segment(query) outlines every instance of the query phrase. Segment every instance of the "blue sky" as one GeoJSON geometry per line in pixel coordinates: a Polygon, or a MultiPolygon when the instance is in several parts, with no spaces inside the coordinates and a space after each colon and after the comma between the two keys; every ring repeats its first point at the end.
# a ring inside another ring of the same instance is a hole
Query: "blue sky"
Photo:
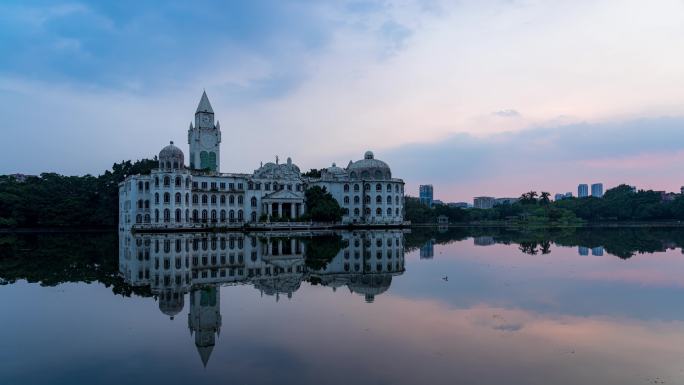
{"type": "Polygon", "coordinates": [[[574,191],[577,184],[602,181],[608,185],[624,182],[647,188],[674,190],[684,183],[684,143],[680,131],[684,103],[684,2],[673,0],[654,2],[605,0],[591,1],[492,0],[472,1],[407,0],[403,1],[248,1],[139,2],[127,1],[5,1],[0,4],[0,126],[7,145],[0,159],[0,173],[56,171],[67,174],[100,173],[115,161],[153,156],[169,139],[185,145],[186,129],[203,89],[207,90],[223,130],[222,170],[250,172],[262,161],[290,156],[303,169],[346,163],[370,149],[393,166],[395,175],[404,178],[411,192],[421,183],[434,183],[437,197],[447,200],[470,200],[473,195],[516,195],[525,190],[574,191]]]}

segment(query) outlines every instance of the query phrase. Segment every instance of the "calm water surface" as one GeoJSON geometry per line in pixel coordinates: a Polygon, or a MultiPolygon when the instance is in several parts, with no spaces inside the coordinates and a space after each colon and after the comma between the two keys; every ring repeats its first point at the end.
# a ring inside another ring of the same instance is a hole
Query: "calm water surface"
{"type": "Polygon", "coordinates": [[[684,231],[675,228],[520,231],[496,229],[414,229],[410,232],[388,231],[327,234],[275,234],[251,236],[240,234],[96,234],[0,235],[0,384],[215,384],[351,384],[617,384],[684,384],[684,231]]]}

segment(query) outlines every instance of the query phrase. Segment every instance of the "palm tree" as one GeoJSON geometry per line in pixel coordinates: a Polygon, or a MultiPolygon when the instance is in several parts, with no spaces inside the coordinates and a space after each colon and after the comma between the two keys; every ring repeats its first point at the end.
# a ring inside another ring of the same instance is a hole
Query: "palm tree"
{"type": "Polygon", "coordinates": [[[551,194],[548,192],[541,192],[540,199],[540,203],[544,204],[548,204],[550,203],[550,199],[549,198],[551,194]]]}

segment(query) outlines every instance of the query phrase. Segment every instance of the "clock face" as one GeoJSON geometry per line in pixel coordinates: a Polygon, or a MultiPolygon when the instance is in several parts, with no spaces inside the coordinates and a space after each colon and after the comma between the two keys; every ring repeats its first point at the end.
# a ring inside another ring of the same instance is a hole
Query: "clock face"
{"type": "Polygon", "coordinates": [[[206,124],[210,122],[210,117],[207,115],[202,115],[201,119],[202,123],[205,123],[206,124]]]}
{"type": "Polygon", "coordinates": [[[215,146],[216,142],[215,136],[213,135],[202,135],[200,139],[201,143],[203,147],[208,148],[215,146]]]}

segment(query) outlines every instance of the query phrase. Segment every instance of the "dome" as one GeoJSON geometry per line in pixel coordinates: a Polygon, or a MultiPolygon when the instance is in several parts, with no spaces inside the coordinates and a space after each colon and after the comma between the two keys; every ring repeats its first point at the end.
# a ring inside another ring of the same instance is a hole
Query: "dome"
{"type": "Polygon", "coordinates": [[[287,163],[275,163],[269,162],[263,165],[258,169],[254,171],[254,178],[279,179],[301,179],[301,173],[299,167],[292,163],[291,158],[287,158],[287,163]]]}
{"type": "Polygon", "coordinates": [[[339,167],[338,168],[334,162],[331,167],[324,169],[321,175],[321,179],[329,180],[341,178],[346,178],[347,176],[347,172],[343,169],[339,167]]]}
{"type": "Polygon", "coordinates": [[[372,275],[364,275],[359,278],[361,279],[353,278],[348,286],[350,291],[364,296],[366,302],[373,302],[375,296],[383,293],[388,290],[391,284],[392,278],[392,274],[376,274],[372,275]]]}
{"type": "Polygon", "coordinates": [[[347,170],[352,179],[373,179],[377,180],[382,179],[391,179],[391,171],[389,166],[384,162],[374,158],[374,154],[370,151],[367,151],[364,155],[364,159],[352,163],[348,166],[347,170]]]}
{"type": "Polygon", "coordinates": [[[175,146],[171,140],[170,144],[162,149],[159,154],[159,167],[162,169],[180,169],[184,167],[184,155],[181,149],[175,146]]]}
{"type": "Polygon", "coordinates": [[[168,291],[160,294],[159,299],[159,308],[162,313],[170,317],[171,319],[181,312],[184,306],[184,297],[183,293],[174,292],[168,291]]]}

